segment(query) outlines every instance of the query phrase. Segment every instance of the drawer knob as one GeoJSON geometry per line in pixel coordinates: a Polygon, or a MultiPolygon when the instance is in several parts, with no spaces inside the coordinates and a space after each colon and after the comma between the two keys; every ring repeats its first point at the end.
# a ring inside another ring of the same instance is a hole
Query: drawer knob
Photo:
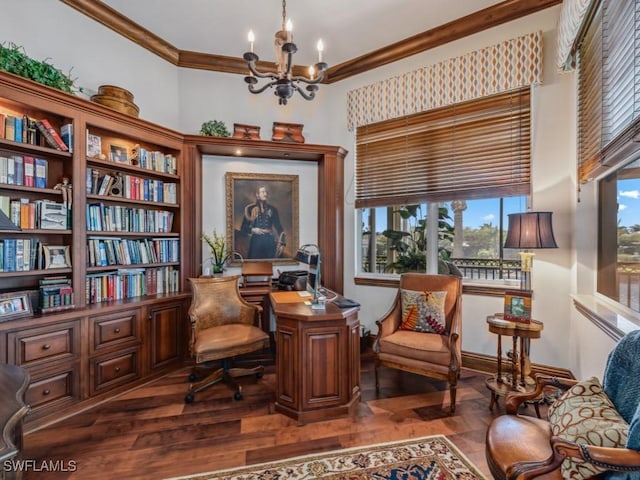
{"type": "Polygon", "coordinates": [[[45,389],[43,392],[43,396],[46,396],[50,394],[51,393],[49,389],[45,389]]]}
{"type": "Polygon", "coordinates": [[[119,334],[121,330],[119,329],[121,328],[115,328],[114,331],[114,333],[119,334]]]}
{"type": "Polygon", "coordinates": [[[48,350],[52,347],[51,346],[50,344],[47,344],[43,345],[42,349],[44,350],[48,350]]]}
{"type": "Polygon", "coordinates": [[[116,366],[115,368],[115,372],[120,372],[121,369],[120,366],[116,366]]]}

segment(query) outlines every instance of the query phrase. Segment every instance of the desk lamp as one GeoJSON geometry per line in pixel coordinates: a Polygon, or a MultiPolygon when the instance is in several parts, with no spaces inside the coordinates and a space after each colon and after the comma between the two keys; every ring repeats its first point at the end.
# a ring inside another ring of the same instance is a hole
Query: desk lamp
{"type": "Polygon", "coordinates": [[[315,244],[305,244],[300,246],[296,254],[295,259],[299,262],[309,265],[307,281],[307,288],[312,290],[313,296],[313,300],[311,305],[312,309],[324,309],[325,307],[324,303],[320,303],[318,293],[320,285],[321,273],[320,269],[321,265],[321,257],[319,247],[315,244]]]}
{"type": "Polygon", "coordinates": [[[558,248],[554,236],[552,224],[552,212],[528,212],[524,213],[508,214],[508,230],[504,248],[510,248],[525,249],[519,253],[521,257],[521,290],[531,290],[531,270],[534,253],[529,251],[529,249],[549,248],[558,248]]]}

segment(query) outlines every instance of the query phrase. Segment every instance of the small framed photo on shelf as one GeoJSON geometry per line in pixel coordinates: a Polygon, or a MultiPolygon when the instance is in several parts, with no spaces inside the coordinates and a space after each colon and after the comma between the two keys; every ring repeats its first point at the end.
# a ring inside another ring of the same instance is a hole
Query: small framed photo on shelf
{"type": "Polygon", "coordinates": [[[0,294],[0,322],[34,315],[33,314],[29,293],[27,292],[12,292],[10,293],[6,293],[0,294]]]}
{"type": "Polygon", "coordinates": [[[128,152],[126,147],[115,145],[110,145],[110,160],[113,162],[123,164],[129,164],[128,152]]]}
{"type": "Polygon", "coordinates": [[[45,262],[45,269],[71,268],[70,247],[63,245],[42,245],[45,262]]]}
{"type": "Polygon", "coordinates": [[[504,319],[506,320],[524,323],[531,323],[531,314],[532,292],[528,290],[506,290],[504,298],[504,319]]]}

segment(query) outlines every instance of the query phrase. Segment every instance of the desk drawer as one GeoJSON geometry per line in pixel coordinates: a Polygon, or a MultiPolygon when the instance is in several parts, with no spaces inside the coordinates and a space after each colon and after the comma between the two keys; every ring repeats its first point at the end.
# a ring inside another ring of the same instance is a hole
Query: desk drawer
{"type": "Polygon", "coordinates": [[[9,362],[28,367],[42,363],[73,358],[79,350],[79,330],[77,321],[45,327],[25,330],[8,334],[8,348],[9,362]]]}
{"type": "Polygon", "coordinates": [[[132,342],[138,342],[140,339],[139,316],[139,309],[122,312],[118,312],[113,314],[94,317],[90,317],[90,328],[92,332],[92,352],[96,352],[102,349],[115,345],[120,345],[132,342]]]}
{"type": "Polygon", "coordinates": [[[101,357],[91,360],[92,394],[107,389],[126,383],[140,377],[140,358],[138,346],[123,352],[119,352],[113,355],[101,357]]]}

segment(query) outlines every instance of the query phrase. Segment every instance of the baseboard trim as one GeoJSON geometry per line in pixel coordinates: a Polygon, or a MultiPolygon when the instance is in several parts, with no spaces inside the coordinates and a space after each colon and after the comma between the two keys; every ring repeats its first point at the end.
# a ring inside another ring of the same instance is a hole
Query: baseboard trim
{"type": "MultiPolygon", "coordinates": [[[[491,374],[495,373],[497,370],[497,357],[489,355],[462,351],[462,367],[468,369],[491,374]]],[[[563,378],[575,379],[575,377],[571,371],[563,368],[537,364],[531,364],[532,373],[536,373],[563,378]]],[[[503,364],[510,362],[507,358],[503,359],[503,364]]]]}

